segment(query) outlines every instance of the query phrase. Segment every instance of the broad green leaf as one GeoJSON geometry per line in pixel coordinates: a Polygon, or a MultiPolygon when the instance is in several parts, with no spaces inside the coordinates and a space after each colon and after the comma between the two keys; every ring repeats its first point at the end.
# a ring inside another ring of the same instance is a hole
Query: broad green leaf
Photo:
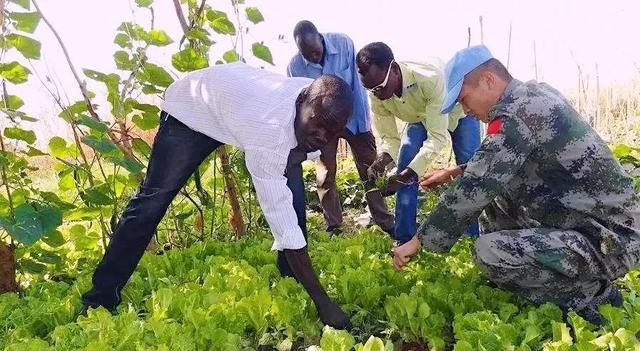
{"type": "Polygon", "coordinates": [[[140,154],[147,158],[149,158],[151,153],[151,148],[147,142],[140,138],[136,138],[132,140],[132,146],[135,151],[140,154]]]}
{"type": "Polygon", "coordinates": [[[15,28],[19,30],[24,32],[33,33],[37,27],[41,18],[38,12],[28,12],[24,13],[16,12],[9,12],[9,17],[15,21],[15,28]]]}
{"type": "Polygon", "coordinates": [[[206,17],[208,21],[212,22],[220,18],[227,18],[227,14],[224,12],[216,10],[210,9],[206,12],[206,17]]]}
{"type": "Polygon", "coordinates": [[[23,66],[19,63],[15,61],[8,63],[0,63],[0,75],[12,83],[17,84],[25,83],[28,79],[28,76],[31,72],[27,68],[23,66]]]}
{"type": "Polygon", "coordinates": [[[127,34],[131,38],[135,40],[144,40],[147,38],[148,34],[142,26],[129,22],[123,22],[117,29],[127,34]]]}
{"type": "Polygon", "coordinates": [[[118,45],[119,47],[124,48],[131,48],[132,46],[131,41],[130,43],[130,38],[127,34],[123,33],[119,33],[115,36],[114,41],[114,43],[118,45]]]}
{"type": "Polygon", "coordinates": [[[38,213],[38,217],[42,226],[42,231],[43,235],[48,234],[55,230],[62,224],[62,212],[59,208],[55,207],[50,207],[40,207],[37,209],[38,213]]]}
{"type": "Polygon", "coordinates": [[[30,0],[9,0],[9,1],[17,4],[27,10],[30,10],[30,0]]]}
{"type": "Polygon", "coordinates": [[[64,238],[61,233],[57,230],[50,232],[49,234],[42,237],[42,241],[46,243],[48,245],[55,248],[64,245],[66,242],[64,238]]]}
{"type": "Polygon", "coordinates": [[[254,7],[246,7],[245,10],[247,17],[252,23],[256,24],[261,22],[265,20],[258,8],[254,7]]]}
{"type": "Polygon", "coordinates": [[[41,198],[52,205],[54,205],[64,211],[71,209],[74,209],[76,206],[70,203],[64,201],[59,198],[55,193],[51,192],[41,192],[40,194],[41,198]]]}
{"type": "Polygon", "coordinates": [[[24,101],[18,96],[14,95],[8,95],[6,101],[4,100],[0,100],[0,107],[1,107],[13,110],[17,110],[24,105],[24,101]]]}
{"type": "Polygon", "coordinates": [[[156,87],[152,85],[143,85],[142,90],[143,93],[148,95],[151,94],[158,94],[163,92],[163,90],[159,89],[156,87]]]}
{"type": "Polygon", "coordinates": [[[133,71],[136,67],[136,63],[134,60],[130,59],[129,54],[125,51],[119,50],[114,53],[113,57],[117,68],[122,70],[133,71]]]}
{"type": "Polygon", "coordinates": [[[5,137],[12,139],[25,141],[29,144],[33,144],[36,140],[36,136],[34,132],[30,130],[26,130],[16,127],[5,128],[4,133],[3,133],[5,137]]]}
{"type": "Polygon", "coordinates": [[[190,40],[197,40],[208,46],[213,44],[209,37],[209,33],[201,28],[197,27],[190,30],[186,33],[185,37],[190,40]]]}
{"type": "Polygon", "coordinates": [[[132,173],[137,173],[141,172],[144,168],[144,166],[135,160],[127,156],[122,155],[115,156],[109,157],[109,160],[115,164],[120,166],[124,168],[128,171],[132,173]]]}
{"type": "Polygon", "coordinates": [[[204,68],[209,66],[208,60],[197,51],[190,47],[178,52],[172,56],[172,64],[174,68],[181,72],[187,72],[196,70],[204,68]]]}
{"type": "Polygon", "coordinates": [[[135,0],[135,1],[139,8],[140,7],[148,7],[152,4],[154,0],[135,0]]]}
{"type": "Polygon", "coordinates": [[[5,111],[5,113],[7,113],[11,115],[13,113],[15,118],[19,118],[23,120],[24,121],[31,122],[35,122],[39,121],[39,119],[29,116],[24,113],[20,111],[5,111]]]}
{"type": "Polygon", "coordinates": [[[136,72],[136,77],[140,80],[162,87],[168,87],[174,80],[165,69],[154,64],[150,63],[146,63],[140,71],[136,72]]]}
{"type": "Polygon", "coordinates": [[[320,345],[323,351],[350,351],[355,344],[355,340],[353,336],[348,332],[344,330],[336,330],[328,326],[324,328],[320,342],[320,345]]]}
{"type": "Polygon", "coordinates": [[[40,59],[41,44],[40,42],[32,38],[18,34],[13,33],[5,36],[7,44],[12,47],[16,48],[25,58],[32,59],[40,59]]]}
{"type": "Polygon", "coordinates": [[[225,17],[221,17],[216,19],[209,23],[214,31],[220,34],[232,35],[236,35],[236,30],[234,24],[231,22],[225,17]]]}
{"type": "Polygon", "coordinates": [[[89,202],[90,204],[99,206],[104,205],[111,205],[113,202],[112,196],[108,184],[104,183],[92,187],[86,190],[84,197],[85,201],[89,202]]]}
{"type": "Polygon", "coordinates": [[[630,154],[632,150],[632,148],[627,145],[623,144],[615,144],[612,148],[613,153],[617,158],[621,158],[630,154]]]}
{"type": "Polygon", "coordinates": [[[18,111],[1,107],[0,106],[0,111],[1,111],[6,114],[9,119],[18,124],[21,121],[33,122],[37,122],[39,120],[37,119],[32,117],[21,111],[18,111]]]}
{"type": "Polygon", "coordinates": [[[149,130],[153,129],[157,127],[159,123],[159,116],[156,112],[148,112],[141,115],[135,115],[132,120],[136,126],[143,130],[149,130]]]}
{"type": "Polygon", "coordinates": [[[233,49],[228,51],[223,54],[223,59],[228,63],[235,62],[239,60],[240,58],[239,54],[234,50],[233,49]]]}
{"type": "Polygon", "coordinates": [[[256,42],[252,44],[252,49],[253,55],[259,58],[264,61],[269,63],[273,65],[273,60],[272,55],[269,48],[263,44],[261,43],[256,42]]]}
{"type": "Polygon", "coordinates": [[[89,78],[98,81],[105,83],[108,85],[111,84],[117,84],[121,78],[117,75],[112,73],[113,74],[107,74],[97,71],[89,69],[83,69],[84,74],[89,78]]]}
{"type": "Polygon", "coordinates": [[[109,129],[108,126],[100,121],[98,121],[93,118],[83,114],[81,114],[77,122],[82,125],[86,126],[98,132],[102,133],[106,133],[109,129]]]}
{"type": "Polygon", "coordinates": [[[137,101],[133,99],[128,99],[127,102],[130,106],[133,109],[146,112],[159,114],[160,110],[156,105],[140,103],[137,101]]]}
{"type": "Polygon", "coordinates": [[[66,122],[73,122],[75,117],[80,114],[88,110],[87,103],[83,100],[74,103],[68,106],[62,111],[60,112],[58,116],[63,118],[66,122]]]}
{"type": "Polygon", "coordinates": [[[27,156],[31,157],[44,156],[48,155],[40,150],[35,148],[31,146],[28,146],[28,150],[25,152],[24,152],[27,156]]]}
{"type": "MultiPolygon", "coordinates": [[[[44,272],[47,268],[44,264],[37,262],[31,259],[23,259],[19,261],[19,269],[25,272],[32,273],[36,273],[36,274],[44,272]]],[[[44,345],[39,345],[42,346],[44,345]]]]}
{"type": "Polygon", "coordinates": [[[97,137],[93,135],[89,135],[82,138],[82,142],[89,146],[96,151],[102,154],[106,154],[119,151],[118,150],[117,146],[110,140],[105,137],[97,137]]]}
{"type": "Polygon", "coordinates": [[[38,206],[37,208],[32,205],[27,203],[23,203],[15,209],[15,220],[10,220],[6,218],[0,218],[0,223],[14,239],[26,245],[31,245],[44,235],[49,233],[62,224],[62,211],[54,207],[46,207],[38,206]]]}
{"type": "Polygon", "coordinates": [[[374,336],[370,336],[370,337],[364,345],[360,344],[356,346],[356,351],[386,351],[384,342],[381,339],[374,336]]]}
{"type": "Polygon", "coordinates": [[[38,262],[46,264],[58,264],[62,262],[60,255],[54,252],[48,251],[32,251],[31,253],[31,257],[35,259],[38,262]]]}
{"type": "Polygon", "coordinates": [[[621,308],[615,307],[609,304],[605,305],[601,305],[599,310],[603,317],[609,322],[610,326],[616,329],[622,327],[622,321],[624,318],[624,310],[621,308]]]}
{"type": "Polygon", "coordinates": [[[52,155],[55,157],[62,158],[67,157],[69,154],[69,150],[68,152],[66,141],[62,138],[57,136],[52,138],[51,138],[48,145],[52,155]]]}
{"type": "Polygon", "coordinates": [[[84,207],[85,206],[69,211],[65,215],[65,221],[72,221],[91,220],[95,220],[100,214],[102,210],[98,207],[92,208],[84,207]]]}
{"type": "Polygon", "coordinates": [[[170,44],[174,41],[169,37],[165,31],[161,30],[151,30],[149,33],[148,31],[145,41],[151,45],[160,46],[165,46],[170,44]]]}

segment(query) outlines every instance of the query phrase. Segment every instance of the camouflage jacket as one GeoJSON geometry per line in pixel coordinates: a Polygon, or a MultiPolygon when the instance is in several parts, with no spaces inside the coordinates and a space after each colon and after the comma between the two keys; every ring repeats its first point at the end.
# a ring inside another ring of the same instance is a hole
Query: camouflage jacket
{"type": "Polygon", "coordinates": [[[634,190],[634,183],[614,157],[608,146],[558,91],[544,83],[513,81],[508,84],[500,100],[489,112],[489,124],[486,137],[477,152],[467,164],[465,171],[442,196],[439,203],[418,231],[426,248],[439,252],[448,250],[462,234],[467,226],[499,195],[510,200],[509,212],[525,227],[569,229],[583,233],[604,255],[640,250],[640,202],[634,190]]]}

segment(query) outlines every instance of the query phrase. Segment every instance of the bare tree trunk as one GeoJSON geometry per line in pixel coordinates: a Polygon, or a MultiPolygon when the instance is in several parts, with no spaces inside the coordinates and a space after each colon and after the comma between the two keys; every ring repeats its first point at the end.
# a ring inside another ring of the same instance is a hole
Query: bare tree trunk
{"type": "Polygon", "coordinates": [[[16,263],[15,258],[14,249],[8,246],[2,242],[0,242],[0,294],[8,292],[16,292],[18,289],[18,285],[16,281],[16,263]]]}

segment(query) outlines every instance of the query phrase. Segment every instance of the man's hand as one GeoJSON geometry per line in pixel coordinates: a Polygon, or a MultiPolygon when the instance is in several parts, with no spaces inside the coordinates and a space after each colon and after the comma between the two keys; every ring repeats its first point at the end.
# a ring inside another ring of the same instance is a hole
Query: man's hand
{"type": "Polygon", "coordinates": [[[386,197],[395,194],[400,187],[404,185],[408,185],[415,184],[418,177],[416,173],[411,168],[407,168],[396,175],[389,177],[386,183],[386,186],[381,190],[381,194],[386,197]]]}
{"type": "Polygon", "coordinates": [[[420,178],[420,186],[423,191],[427,192],[432,190],[439,186],[447,184],[453,180],[455,176],[462,174],[462,169],[459,167],[452,167],[454,168],[443,169],[439,169],[428,172],[420,178]]]}
{"type": "Polygon", "coordinates": [[[329,297],[319,281],[312,266],[306,247],[296,250],[290,249],[285,249],[284,254],[289,265],[296,279],[304,288],[310,296],[316,307],[321,321],[325,324],[337,329],[351,329],[351,323],[348,315],[334,302],[329,297]]]}
{"type": "Polygon", "coordinates": [[[383,176],[388,165],[393,162],[393,158],[387,153],[383,151],[376,159],[367,169],[367,177],[370,182],[374,182],[378,177],[383,176]]]}
{"type": "Polygon", "coordinates": [[[402,270],[410,260],[413,257],[420,251],[421,244],[417,234],[411,240],[407,242],[402,245],[393,248],[393,265],[396,270],[402,270]]]}

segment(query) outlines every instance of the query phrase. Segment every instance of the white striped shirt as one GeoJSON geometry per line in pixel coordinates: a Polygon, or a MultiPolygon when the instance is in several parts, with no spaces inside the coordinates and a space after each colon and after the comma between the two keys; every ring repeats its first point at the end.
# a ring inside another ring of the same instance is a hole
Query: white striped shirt
{"type": "Polygon", "coordinates": [[[162,109],[192,129],[223,143],[232,145],[244,151],[246,164],[253,181],[261,208],[271,228],[274,238],[272,249],[277,250],[302,248],[307,244],[297,221],[297,217],[293,207],[292,195],[284,175],[290,150],[298,145],[294,134],[295,102],[300,92],[311,83],[312,79],[302,78],[290,78],[274,73],[252,67],[242,63],[232,63],[203,69],[189,73],[186,77],[175,82],[167,88],[162,109]]]}

